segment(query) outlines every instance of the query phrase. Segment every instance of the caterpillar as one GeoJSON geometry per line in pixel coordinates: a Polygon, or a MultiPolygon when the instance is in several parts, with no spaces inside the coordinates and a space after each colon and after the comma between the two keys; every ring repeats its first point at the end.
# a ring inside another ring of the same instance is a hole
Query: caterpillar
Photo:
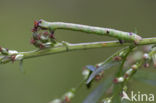
{"type": "Polygon", "coordinates": [[[133,41],[136,43],[138,43],[141,39],[142,41],[142,37],[134,33],[130,32],[126,32],[113,29],[109,28],[97,27],[85,25],[79,24],[68,23],[62,22],[48,22],[44,20],[40,20],[39,27],[46,29],[54,30],[59,29],[64,29],[68,30],[79,31],[89,33],[93,33],[95,34],[108,36],[116,38],[120,40],[133,41]]]}

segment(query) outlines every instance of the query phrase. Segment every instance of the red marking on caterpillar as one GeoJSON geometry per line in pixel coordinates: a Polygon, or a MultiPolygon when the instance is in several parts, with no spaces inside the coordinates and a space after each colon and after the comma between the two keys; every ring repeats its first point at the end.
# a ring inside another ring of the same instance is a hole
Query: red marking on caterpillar
{"type": "Polygon", "coordinates": [[[41,21],[34,21],[34,29],[33,27],[32,32],[37,32],[37,30],[39,26],[39,23],[40,25],[41,21]]]}
{"type": "Polygon", "coordinates": [[[33,32],[37,32],[37,28],[33,28],[32,31],[33,32]]]}
{"type": "Polygon", "coordinates": [[[30,42],[31,44],[35,44],[37,42],[32,38],[30,42]]]}
{"type": "Polygon", "coordinates": [[[51,39],[55,39],[54,34],[50,34],[49,36],[51,39]]]}
{"type": "Polygon", "coordinates": [[[12,55],[11,57],[11,61],[14,62],[15,61],[16,55],[12,55]]]}
{"type": "Polygon", "coordinates": [[[39,47],[41,49],[45,48],[46,47],[42,44],[40,44],[39,47]]]}
{"type": "Polygon", "coordinates": [[[48,32],[44,32],[44,36],[48,36],[50,34],[48,32]]]}
{"type": "Polygon", "coordinates": [[[37,28],[39,26],[39,22],[38,21],[34,21],[34,28],[37,28]]]}
{"type": "Polygon", "coordinates": [[[37,35],[37,39],[40,40],[41,39],[41,35],[39,35],[41,34],[37,35]]]}

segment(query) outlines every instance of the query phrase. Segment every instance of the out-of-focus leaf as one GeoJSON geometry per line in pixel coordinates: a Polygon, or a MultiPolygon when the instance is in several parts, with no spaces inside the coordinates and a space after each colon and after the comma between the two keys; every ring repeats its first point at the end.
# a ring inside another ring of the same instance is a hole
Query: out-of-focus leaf
{"type": "Polygon", "coordinates": [[[110,103],[121,103],[121,98],[120,94],[122,90],[122,85],[120,84],[116,84],[113,89],[113,95],[112,102],[110,103]]]}
{"type": "MultiPolygon", "coordinates": [[[[92,72],[96,70],[96,69],[97,68],[92,65],[87,65],[86,68],[89,69],[90,72],[87,79],[88,79],[92,72]]],[[[86,84],[87,88],[90,88],[92,84],[92,80],[90,83],[86,84]]]]}
{"type": "Polygon", "coordinates": [[[120,102],[122,103],[132,103],[128,100],[125,99],[120,102]]]}
{"type": "Polygon", "coordinates": [[[134,79],[142,82],[148,84],[155,86],[156,86],[156,73],[147,71],[139,70],[141,71],[136,71],[138,72],[134,75],[134,79]]]}
{"type": "Polygon", "coordinates": [[[94,71],[97,69],[92,65],[87,65],[86,68],[93,72],[94,71]]]}
{"type": "Polygon", "coordinates": [[[108,89],[111,85],[112,84],[112,80],[113,78],[112,77],[108,77],[107,79],[96,88],[92,91],[89,95],[83,102],[84,103],[97,103],[97,102],[100,98],[108,89]]]}
{"type": "Polygon", "coordinates": [[[19,64],[20,72],[24,73],[23,62],[23,60],[20,60],[19,64]]]}
{"type": "Polygon", "coordinates": [[[87,83],[87,84],[91,82],[93,78],[103,70],[109,69],[110,68],[114,66],[115,65],[120,64],[120,62],[118,61],[111,61],[109,62],[105,64],[104,64],[98,68],[94,71],[92,73],[88,79],[86,83],[87,83]]]}

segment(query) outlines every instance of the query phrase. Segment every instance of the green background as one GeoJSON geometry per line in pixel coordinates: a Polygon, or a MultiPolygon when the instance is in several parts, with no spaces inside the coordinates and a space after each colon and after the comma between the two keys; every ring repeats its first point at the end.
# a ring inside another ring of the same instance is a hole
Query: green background
{"type": "MultiPolygon", "coordinates": [[[[140,36],[147,37],[151,37],[156,35],[156,0],[0,0],[0,44],[1,46],[20,51],[27,51],[35,49],[29,42],[32,35],[31,30],[34,20],[44,19],[48,21],[60,21],[76,23],[90,25],[113,28],[125,31],[129,31],[134,32],[136,27],[140,36]]],[[[82,78],[81,73],[83,67],[88,64],[95,64],[105,59],[120,48],[104,48],[93,50],[77,51],[53,55],[50,55],[42,57],[25,60],[23,67],[25,71],[25,75],[19,71],[19,66],[18,62],[13,64],[11,63],[3,65],[0,65],[0,103],[47,103],[53,99],[60,97],[67,91],[71,88],[75,86],[80,82],[82,78]]],[[[112,38],[104,37],[93,35],[88,35],[84,33],[70,31],[60,30],[55,33],[57,40],[62,41],[66,41],[74,43],[85,42],[108,40],[113,40],[112,38]]],[[[150,86],[135,82],[137,84],[133,84],[131,88],[134,90],[139,90],[144,93],[156,93],[156,89],[154,86],[150,86]]],[[[87,95],[90,91],[83,87],[77,94],[77,96],[73,99],[73,103],[80,103],[87,95]]]]}

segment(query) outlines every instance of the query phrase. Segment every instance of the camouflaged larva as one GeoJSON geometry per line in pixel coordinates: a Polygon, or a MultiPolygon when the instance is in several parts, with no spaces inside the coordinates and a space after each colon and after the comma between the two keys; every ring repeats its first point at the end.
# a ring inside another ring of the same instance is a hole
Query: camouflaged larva
{"type": "Polygon", "coordinates": [[[141,39],[143,38],[138,35],[134,33],[130,32],[125,32],[113,29],[108,28],[96,27],[84,25],[78,24],[69,23],[59,22],[49,22],[42,20],[41,21],[39,25],[40,27],[54,30],[59,29],[64,29],[78,31],[89,33],[93,33],[95,34],[108,36],[116,38],[122,40],[131,41],[135,41],[133,42],[137,43],[141,40],[143,40],[141,39]]]}

